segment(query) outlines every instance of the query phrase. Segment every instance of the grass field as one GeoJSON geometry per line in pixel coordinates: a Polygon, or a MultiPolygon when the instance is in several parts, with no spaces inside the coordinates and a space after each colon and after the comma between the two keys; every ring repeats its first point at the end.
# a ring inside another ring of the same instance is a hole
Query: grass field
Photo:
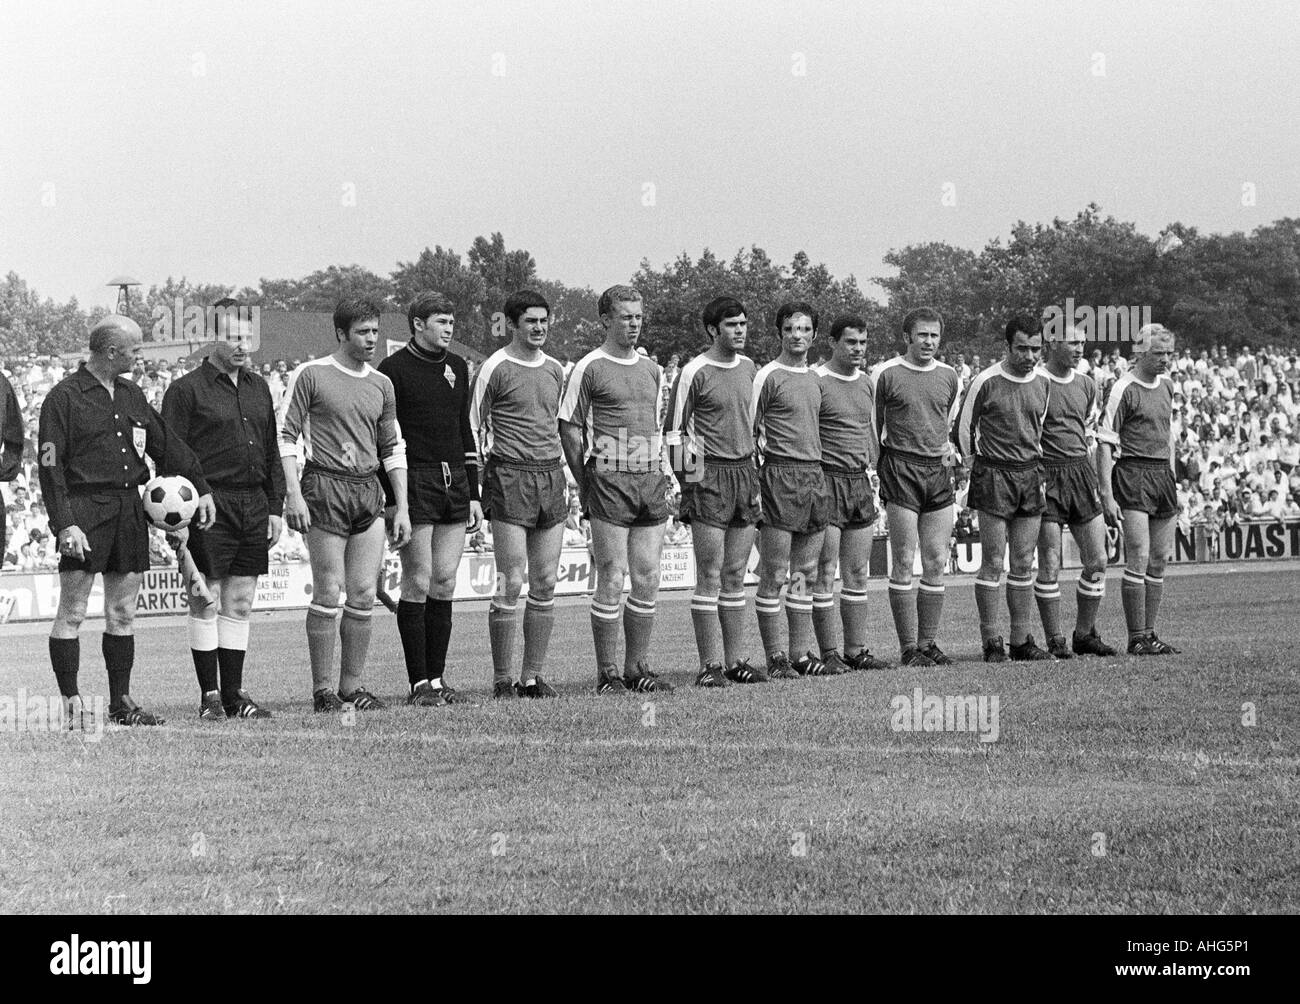
{"type": "MultiPolygon", "coordinates": [[[[971,581],[951,581],[941,640],[957,665],[702,691],[692,689],[694,650],[685,593],[661,596],[654,665],[680,687],[673,695],[595,696],[586,603],[562,600],[550,653],[560,700],[358,714],[354,725],[311,713],[301,614],[256,617],[246,681],[276,716],[271,722],[198,723],[196,690],[181,618],[145,619],[139,625],[133,694],[170,718],[164,728],[109,731],[98,743],[51,732],[0,733],[0,910],[7,912],[140,913],[496,911],[1289,912],[1300,910],[1300,757],[1299,570],[1242,568],[1169,574],[1160,635],[1183,649],[1183,656],[989,667],[979,661],[971,581]],[[988,744],[969,732],[894,732],[891,699],[919,688],[927,694],[998,697],[1000,736],[988,744]]],[[[43,626],[0,626],[0,694],[55,693],[43,626]]],[[[448,680],[485,698],[490,675],[484,607],[459,604],[448,680]]],[[[397,703],[405,688],[394,618],[378,613],[368,684],[397,703]]],[[[83,630],[82,693],[106,691],[97,623],[83,630]]],[[[887,603],[878,582],[871,598],[873,649],[893,655],[887,603]]],[[[1118,578],[1112,574],[1101,627],[1113,642],[1122,636],[1118,578]]]]}

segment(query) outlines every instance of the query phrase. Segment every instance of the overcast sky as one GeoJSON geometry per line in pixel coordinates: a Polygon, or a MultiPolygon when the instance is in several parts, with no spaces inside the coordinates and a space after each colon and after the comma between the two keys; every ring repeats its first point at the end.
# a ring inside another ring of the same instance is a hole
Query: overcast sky
{"type": "Polygon", "coordinates": [[[656,264],[708,247],[725,256],[754,243],[784,264],[798,249],[867,285],[889,248],[936,239],[976,249],[1020,220],[1071,217],[1091,200],[1150,234],[1176,219],[1205,231],[1245,230],[1300,211],[1300,18],[1292,3],[1166,2],[884,3],[584,2],[48,3],[0,1],[0,275],[13,269],[45,295],[111,305],[105,281],[124,271],[151,285],[171,276],[241,285],[301,275],[331,264],[361,264],[383,275],[437,243],[463,252],[476,235],[502,230],[508,246],[530,249],[543,277],[599,288],[629,278],[644,256],[656,264]],[[1244,184],[1254,185],[1254,205],[1243,205],[1244,184]]]}

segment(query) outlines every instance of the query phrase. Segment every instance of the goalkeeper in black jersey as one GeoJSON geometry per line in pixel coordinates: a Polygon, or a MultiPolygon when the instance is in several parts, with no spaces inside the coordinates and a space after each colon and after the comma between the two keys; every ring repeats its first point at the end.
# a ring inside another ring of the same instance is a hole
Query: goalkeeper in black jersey
{"type": "Polygon", "coordinates": [[[478,461],[469,421],[469,375],[465,359],[449,350],[454,328],[453,305],[441,292],[418,293],[407,310],[411,336],[407,346],[380,362],[377,369],[392,381],[396,396],[398,423],[407,442],[408,495],[412,532],[411,542],[401,551],[402,579],[397,618],[410,687],[407,704],[429,707],[458,702],[457,691],[442,682],[452,623],[452,598],[467,531],[476,531],[484,518],[479,499],[478,461]]]}

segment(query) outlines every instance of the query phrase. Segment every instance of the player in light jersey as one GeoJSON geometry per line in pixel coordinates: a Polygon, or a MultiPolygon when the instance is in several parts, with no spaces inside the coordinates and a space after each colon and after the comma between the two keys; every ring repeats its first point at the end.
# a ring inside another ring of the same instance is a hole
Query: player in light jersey
{"type": "Polygon", "coordinates": [[[836,675],[848,669],[842,660],[827,662],[811,651],[814,635],[812,620],[813,590],[826,522],[825,483],[821,468],[822,450],[818,424],[822,400],[821,382],[807,365],[807,352],[816,336],[818,313],[805,302],[788,302],[779,306],[775,320],[782,347],[780,355],[758,371],[753,388],[753,411],[757,452],[760,465],[761,512],[758,542],[759,561],[756,609],[768,676],[779,679],[803,675],[836,675]],[[789,637],[788,646],[782,643],[780,593],[788,581],[785,603],[789,637]]]}
{"type": "Polygon", "coordinates": [[[891,553],[890,604],[904,665],[923,666],[952,663],[935,642],[944,600],[943,572],[948,559],[953,518],[953,466],[958,458],[948,436],[959,405],[960,381],[954,369],[934,359],[942,336],[942,318],[937,311],[924,306],[908,313],[903,320],[904,353],[878,366],[874,381],[876,425],[882,446],[878,472],[881,497],[886,506],[891,553]],[[912,598],[911,582],[918,545],[923,571],[917,599],[912,598]]]}
{"type": "Polygon", "coordinates": [[[1041,436],[1048,405],[1050,382],[1035,370],[1042,351],[1042,322],[1026,314],[1011,317],[1004,332],[1007,346],[1003,359],[976,375],[966,392],[953,435],[962,456],[972,462],[968,505],[978,513],[982,561],[974,583],[984,661],[1005,662],[1008,654],[997,624],[1004,556],[1009,552],[1006,602],[1010,616],[1010,656],[1018,662],[1051,659],[1050,654],[1036,645],[1029,631],[1033,608],[1033,558],[1047,497],[1041,459],[1041,436]]]}
{"type": "Polygon", "coordinates": [[[1105,592],[1106,532],[1095,466],[1096,442],[1100,403],[1095,380],[1077,368],[1083,356],[1085,336],[1071,325],[1057,337],[1046,340],[1044,361],[1038,372],[1051,381],[1051,392],[1041,440],[1046,488],[1046,504],[1038,540],[1038,573],[1034,591],[1048,643],[1048,651],[1059,660],[1078,655],[1115,656],[1115,649],[1103,642],[1096,628],[1096,615],[1105,592]],[[1076,587],[1077,612],[1071,645],[1067,644],[1060,628],[1060,598],[1059,575],[1063,527],[1068,525],[1080,552],[1082,567],[1076,587]]]}
{"type": "Polygon", "coordinates": [[[384,493],[377,474],[382,464],[391,482],[396,504],[391,543],[397,549],[408,543],[411,529],[406,494],[406,458],[391,380],[370,366],[379,332],[380,305],[368,299],[344,299],[335,308],[333,320],[338,347],[332,355],[303,363],[292,374],[283,399],[280,420],[280,455],[286,478],[285,518],[291,528],[305,534],[313,581],[312,601],[307,612],[306,629],[313,682],[313,701],[316,712],[340,711],[347,702],[359,710],[381,709],[386,705],[362,686],[371,633],[371,618],[384,546],[384,493]],[[341,663],[338,692],[330,686],[340,591],[347,593],[340,623],[341,663]],[[304,439],[306,464],[299,478],[297,440],[304,439]]]}
{"type": "Polygon", "coordinates": [[[1103,507],[1108,523],[1123,525],[1126,565],[1122,580],[1122,600],[1128,631],[1128,653],[1136,655],[1176,654],[1179,650],[1159,639],[1154,630],[1162,594],[1165,565],[1171,551],[1178,508],[1173,472],[1172,429],[1173,384],[1167,375],[1174,353],[1175,335],[1161,324],[1148,324],[1140,329],[1134,343],[1135,365],[1116,380],[1110,391],[1099,432],[1098,471],[1103,507]]]}
{"type": "Polygon", "coordinates": [[[494,675],[494,698],[551,698],[557,695],[542,676],[554,618],[554,593],[568,507],[564,464],[557,417],[565,377],[562,363],[543,352],[550,319],[550,306],[540,294],[525,289],[508,297],[504,309],[512,340],[486,360],[475,375],[469,420],[484,464],[483,504],[493,532],[497,585],[488,616],[494,675]],[[526,568],[529,586],[523,622],[524,648],[520,682],[511,682],[517,604],[526,568]]]}
{"type": "Polygon", "coordinates": [[[663,389],[663,376],[655,361],[637,352],[643,321],[641,293],[630,286],[613,286],[601,295],[597,310],[606,334],[602,345],[584,357],[571,369],[559,410],[561,442],[592,530],[591,545],[598,579],[590,610],[597,665],[597,693],[669,691],[673,688],[649,668],[648,654],[660,577],[660,563],[671,479],[659,422],[659,406],[663,389]],[[625,635],[625,654],[622,670],[616,662],[621,618],[625,635]],[[624,584],[630,572],[632,590],[621,611],[624,584]]]}
{"type": "Polygon", "coordinates": [[[828,664],[839,663],[852,670],[887,669],[889,664],[873,656],[867,647],[867,583],[876,514],[873,488],[868,471],[880,455],[874,420],[874,395],[870,378],[861,368],[866,353],[866,322],[859,316],[843,315],[835,319],[830,327],[831,359],[814,369],[822,384],[819,424],[828,514],[813,595],[813,621],[822,660],[828,664]],[[835,622],[834,583],[837,567],[841,574],[840,609],[844,640],[842,657],[835,622]]]}
{"type": "Polygon", "coordinates": [[[702,311],[703,328],[713,345],[683,367],[672,390],[666,421],[666,438],[673,471],[682,487],[681,520],[691,525],[696,564],[696,588],[691,600],[692,619],[700,666],[696,686],[726,687],[729,673],[736,682],[755,683],[766,677],[741,657],[745,617],[744,579],[759,516],[760,496],[754,457],[752,391],[756,368],[752,360],[742,354],[747,338],[745,307],[735,298],[724,296],[713,299],[702,311]]]}

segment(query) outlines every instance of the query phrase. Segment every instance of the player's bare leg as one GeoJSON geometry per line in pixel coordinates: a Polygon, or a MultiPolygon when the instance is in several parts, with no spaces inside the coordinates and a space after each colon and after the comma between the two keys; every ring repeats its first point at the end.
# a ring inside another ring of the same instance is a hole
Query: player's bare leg
{"type": "Polygon", "coordinates": [[[381,708],[385,705],[364,688],[364,676],[372,629],[372,616],[377,586],[377,579],[382,565],[385,536],[384,520],[378,519],[364,531],[347,538],[344,553],[344,572],[346,599],[340,620],[340,664],[339,695],[342,700],[353,703],[359,711],[381,708]]]}
{"type": "Polygon", "coordinates": [[[1126,619],[1129,625],[1131,650],[1134,638],[1139,636],[1145,639],[1152,654],[1176,654],[1178,650],[1159,639],[1154,630],[1162,597],[1165,566],[1173,545],[1175,518],[1159,519],[1135,510],[1124,510],[1124,528],[1127,565],[1123,582],[1126,619]],[[1141,619],[1136,617],[1137,599],[1141,596],[1141,619]],[[1140,625],[1141,630],[1135,636],[1135,628],[1140,625]],[[1141,586],[1136,580],[1141,574],[1141,586]]]}
{"type": "Polygon", "coordinates": [[[1059,576],[1061,560],[1062,524],[1044,518],[1041,522],[1037,544],[1037,575],[1034,586],[1034,594],[1049,653],[1058,658],[1072,658],[1072,654],[1061,629],[1059,576]]]}
{"type": "Polygon", "coordinates": [[[824,659],[841,650],[841,646],[835,616],[834,583],[840,560],[841,528],[831,524],[825,528],[821,551],[818,557],[815,581],[813,585],[813,624],[820,656],[824,659]]]}
{"type": "Polygon", "coordinates": [[[526,554],[529,591],[523,625],[524,647],[520,681],[521,692],[524,696],[542,698],[557,696],[541,676],[545,664],[554,618],[554,594],[563,539],[563,523],[550,528],[529,530],[526,536],[526,554]]]}
{"type": "Polygon", "coordinates": [[[980,511],[978,515],[982,560],[974,585],[983,655],[986,662],[1003,662],[1006,658],[1003,637],[999,629],[1000,615],[1002,605],[1001,584],[1008,532],[1008,522],[993,514],[980,511]]]}
{"type": "Polygon", "coordinates": [[[950,546],[954,515],[951,505],[922,514],[917,519],[917,534],[922,566],[922,574],[917,595],[917,638],[920,649],[936,664],[948,664],[952,662],[939,648],[936,642],[945,596],[944,572],[951,555],[950,546]]]}
{"type": "MultiPolygon", "coordinates": [[[[758,530],[759,576],[755,603],[762,647],[768,674],[780,678],[785,678],[783,659],[802,653],[792,652],[786,638],[781,609],[781,590],[786,585],[791,565],[793,534],[772,526],[763,526],[758,530]]],[[[801,584],[799,596],[795,600],[796,606],[806,600],[811,608],[811,596],[805,584],[801,584]]]]}
{"type": "Polygon", "coordinates": [[[219,610],[216,621],[217,660],[220,672],[220,696],[224,713],[230,717],[253,718],[270,718],[270,713],[253,702],[243,687],[243,671],[249,636],[251,611],[256,592],[257,576],[231,576],[208,584],[215,600],[208,609],[219,610]]]}
{"type": "Polygon", "coordinates": [[[590,616],[597,667],[597,693],[613,693],[626,689],[623,673],[618,668],[617,655],[622,616],[623,591],[629,567],[629,528],[592,517],[591,522],[591,546],[596,572],[596,586],[590,604],[590,616]]]}
{"type": "Polygon", "coordinates": [[[452,602],[454,597],[457,573],[465,547],[466,527],[460,524],[437,524],[432,527],[429,549],[430,565],[425,592],[424,617],[426,669],[430,685],[449,703],[456,703],[457,691],[443,681],[452,627],[452,602]]]}
{"type": "Polygon", "coordinates": [[[912,594],[913,569],[918,546],[919,515],[911,510],[893,503],[886,503],[891,566],[888,590],[892,617],[894,622],[904,665],[931,665],[931,661],[918,650],[917,606],[912,594]]]}
{"type": "Polygon", "coordinates": [[[847,671],[847,666],[840,659],[827,664],[814,650],[816,644],[813,623],[813,598],[819,560],[824,538],[824,530],[818,530],[812,533],[796,533],[791,536],[789,569],[790,576],[785,599],[791,655],[794,657],[794,668],[802,675],[835,675],[847,671]]]}
{"type": "Polygon", "coordinates": [[[489,636],[492,656],[494,697],[498,699],[516,697],[512,668],[516,629],[516,611],[528,561],[528,530],[519,526],[499,522],[492,524],[494,555],[496,570],[496,587],[488,614],[489,636]]]}
{"type": "Polygon", "coordinates": [[[305,535],[312,575],[312,600],[307,610],[306,627],[315,708],[319,711],[336,711],[342,708],[332,678],[336,631],[340,615],[340,596],[344,588],[345,554],[348,538],[312,526],[305,535]]]}
{"type": "Polygon", "coordinates": [[[710,666],[716,666],[720,675],[724,666],[723,642],[719,614],[719,602],[727,531],[696,521],[691,527],[696,566],[696,582],[690,605],[700,671],[702,673],[710,666]]]}
{"type": "Polygon", "coordinates": [[[1040,531],[1041,520],[1039,516],[1014,517],[1007,525],[1008,558],[1009,568],[1007,588],[1007,601],[1010,618],[1010,639],[1009,650],[1012,658],[1018,660],[1040,660],[1050,658],[1049,654],[1034,643],[1030,630],[1034,607],[1033,596],[1033,559],[1040,531]]]}
{"type": "Polygon", "coordinates": [[[73,727],[90,728],[93,724],[83,718],[84,710],[79,692],[78,679],[80,658],[79,629],[84,620],[95,577],[95,573],[74,570],[59,572],[60,586],[59,603],[49,640],[50,657],[61,694],[65,701],[65,718],[73,727]]]}
{"type": "Polygon", "coordinates": [[[629,689],[641,691],[671,691],[671,685],[659,678],[650,667],[648,658],[661,575],[661,558],[666,522],[655,525],[632,527],[628,533],[627,554],[631,586],[624,613],[625,651],[624,662],[624,678],[629,689]]]}
{"type": "Polygon", "coordinates": [[[103,576],[105,629],[102,641],[102,649],[109,680],[110,698],[109,706],[111,720],[122,724],[141,725],[163,724],[163,719],[141,709],[130,697],[130,679],[135,653],[133,624],[141,578],[140,573],[121,573],[105,572],[103,576]]]}
{"type": "Polygon", "coordinates": [[[426,621],[428,596],[433,566],[432,541],[434,528],[432,524],[413,525],[410,541],[399,552],[401,572],[400,589],[401,595],[396,612],[399,637],[402,647],[409,688],[407,704],[421,706],[439,706],[444,702],[435,694],[429,681],[426,621]]]}
{"type": "Polygon", "coordinates": [[[722,558],[719,578],[718,611],[724,667],[730,669],[745,661],[746,598],[744,581],[753,551],[757,530],[754,526],[728,527],[723,534],[722,558]]]}
{"type": "Polygon", "coordinates": [[[1098,609],[1105,594],[1107,558],[1107,529],[1103,515],[1099,515],[1086,524],[1070,527],[1079,550],[1082,566],[1077,587],[1077,612],[1072,647],[1077,654],[1090,654],[1109,656],[1116,654],[1113,648],[1102,641],[1096,626],[1098,609]]]}
{"type": "Polygon", "coordinates": [[[1122,580],[1122,603],[1125,616],[1130,652],[1134,652],[1136,643],[1145,639],[1147,629],[1146,596],[1147,577],[1152,546],[1148,516],[1145,512],[1125,509],[1123,513],[1123,526],[1126,565],[1122,580]]]}

